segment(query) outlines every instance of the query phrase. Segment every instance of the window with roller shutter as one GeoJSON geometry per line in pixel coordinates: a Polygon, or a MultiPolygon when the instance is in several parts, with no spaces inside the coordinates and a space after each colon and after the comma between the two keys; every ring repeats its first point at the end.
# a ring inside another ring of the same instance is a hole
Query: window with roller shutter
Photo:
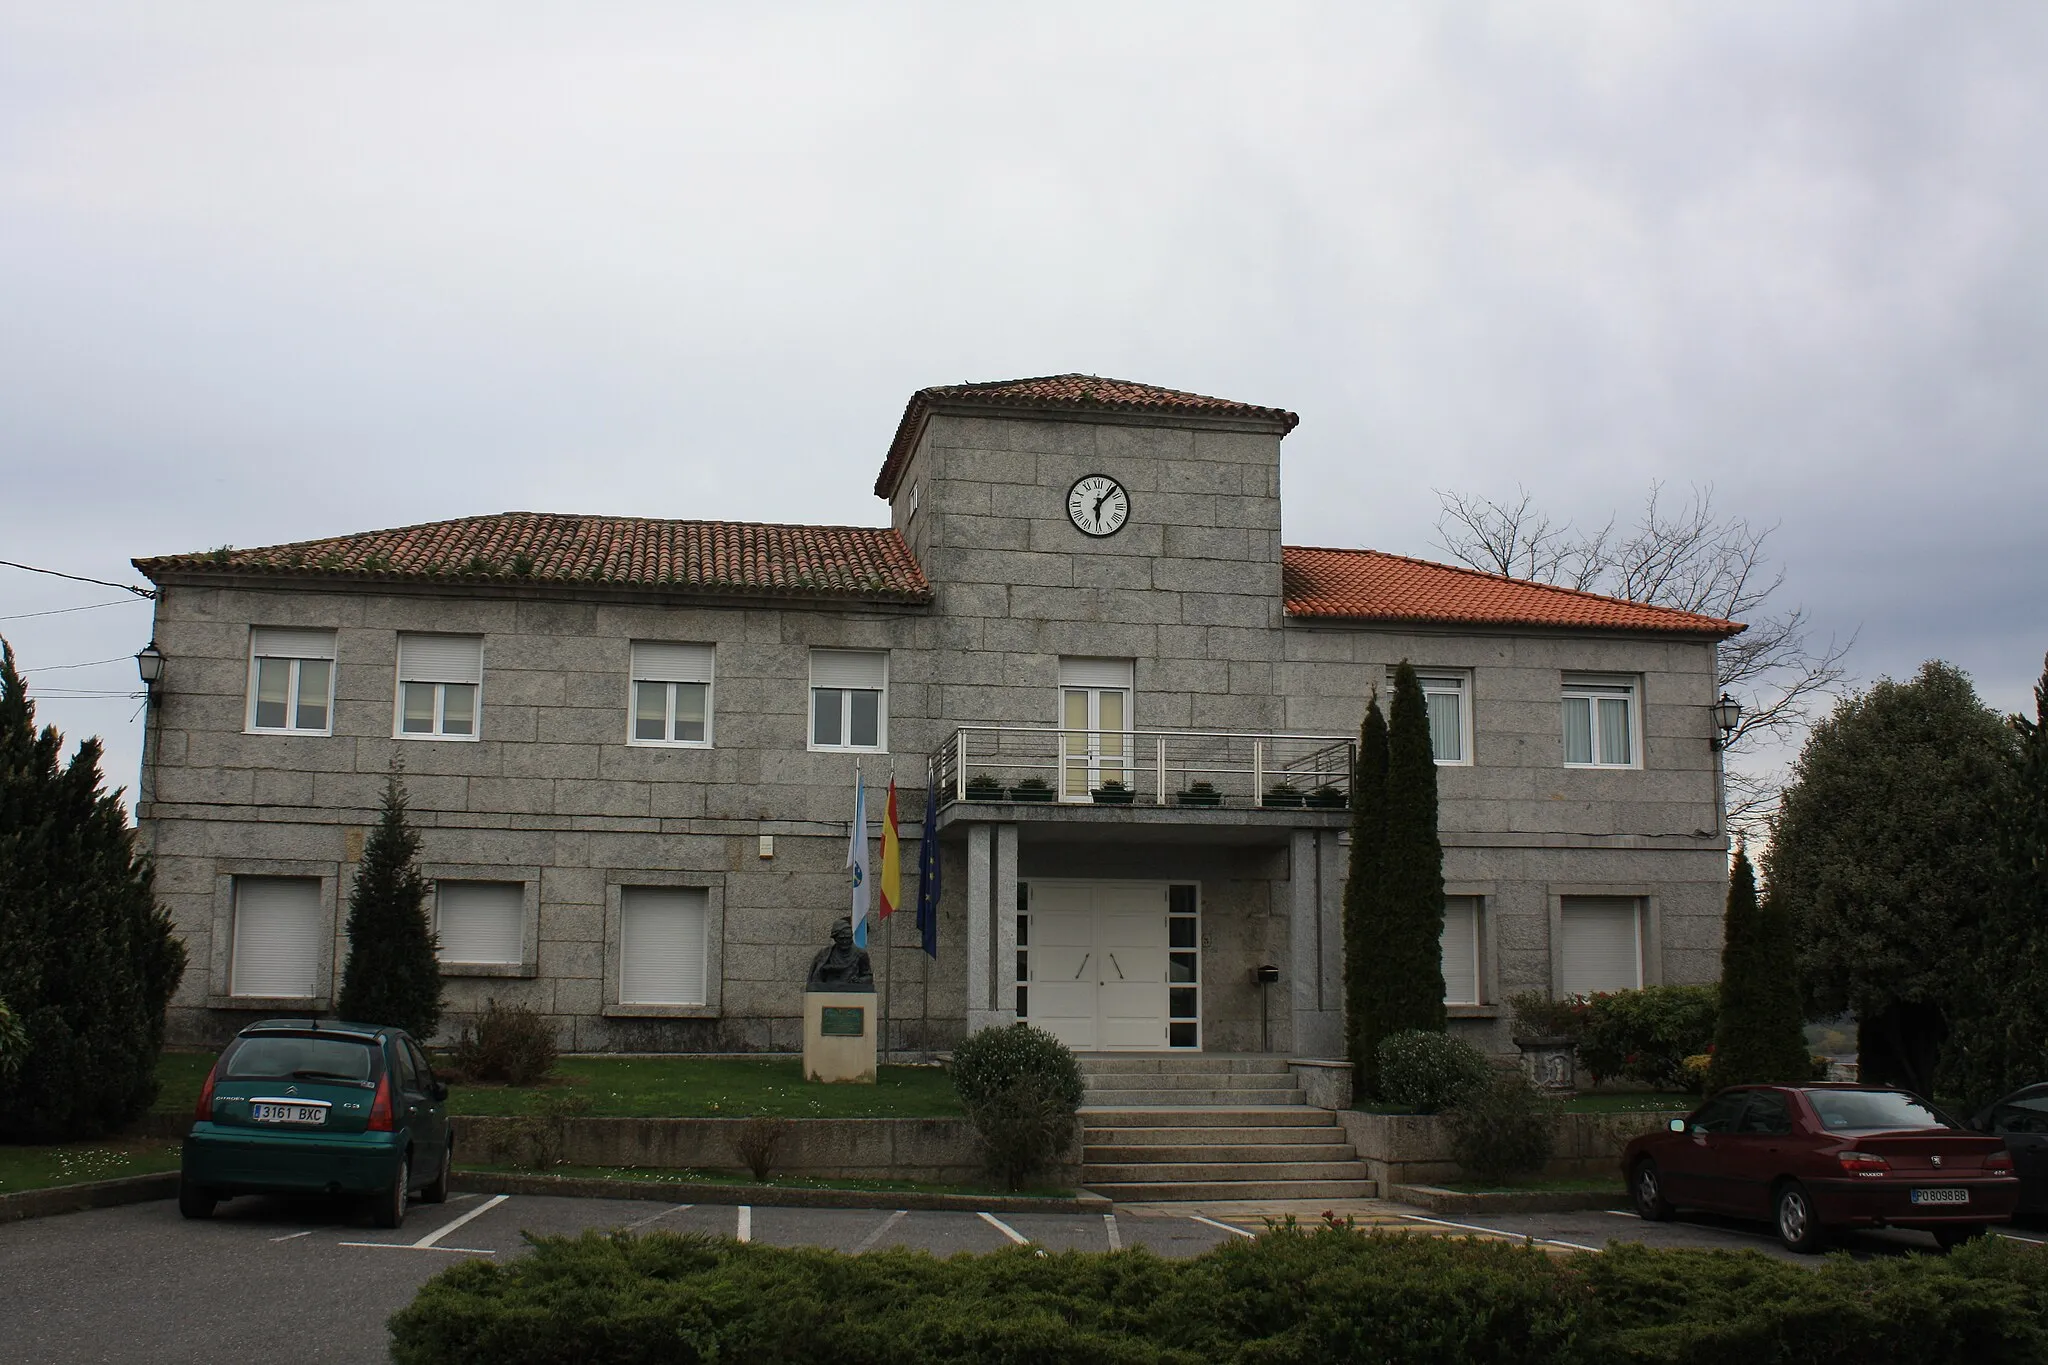
{"type": "Polygon", "coordinates": [[[316,878],[236,877],[233,884],[233,926],[230,967],[230,993],[237,996],[271,998],[311,998],[317,995],[321,942],[326,930],[322,909],[320,881],[316,878]]]}
{"type": "Polygon", "coordinates": [[[810,653],[811,726],[810,745],[811,750],[876,752],[886,750],[888,717],[887,698],[888,657],[885,652],[814,648],[810,653]]]}
{"type": "Polygon", "coordinates": [[[1640,988],[1643,983],[1642,950],[1642,905],[1635,897],[1564,897],[1561,902],[1562,962],[1561,994],[1567,997],[1640,988]]]}
{"type": "Polygon", "coordinates": [[[398,638],[398,690],[394,734],[398,738],[470,740],[478,739],[483,661],[482,636],[401,633],[398,638]]]}
{"type": "Polygon", "coordinates": [[[435,897],[435,926],[441,962],[454,965],[518,966],[523,964],[525,886],[519,882],[437,881],[435,897]]]}
{"type": "Polygon", "coordinates": [[[312,735],[331,735],[336,650],[334,630],[255,627],[252,631],[246,728],[249,732],[312,735]]]}
{"type": "Polygon", "coordinates": [[[715,650],[711,644],[635,641],[631,647],[631,683],[629,705],[628,743],[638,745],[709,747],[712,742],[712,699],[715,650]]]}
{"type": "Polygon", "coordinates": [[[624,1005],[702,1006],[706,999],[708,892],[698,888],[654,887],[623,887],[620,894],[620,1003],[624,1005]]]}
{"type": "Polygon", "coordinates": [[[1448,1005],[1481,1005],[1480,949],[1482,904],[1480,897],[1453,896],[1446,898],[1444,926],[1441,942],[1442,972],[1445,984],[1444,1003],[1448,1005]]]}

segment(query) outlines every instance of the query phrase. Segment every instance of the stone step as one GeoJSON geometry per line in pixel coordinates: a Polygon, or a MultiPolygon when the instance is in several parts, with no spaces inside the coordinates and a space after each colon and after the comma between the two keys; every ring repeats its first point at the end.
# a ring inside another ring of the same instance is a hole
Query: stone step
{"type": "Polygon", "coordinates": [[[1255,1127],[1259,1128],[1292,1127],[1336,1128],[1338,1122],[1333,1112],[1308,1106],[1297,1101],[1288,1104],[1202,1105],[1182,1103],[1121,1107],[1100,1102],[1084,1103],[1080,1111],[1081,1125],[1088,1131],[1115,1129],[1121,1130],[1255,1127]]]}
{"type": "Polygon", "coordinates": [[[1365,1168],[1354,1159],[1318,1162],[1308,1161],[1263,1162],[1251,1164],[1217,1162],[1089,1164],[1084,1167],[1082,1184],[1093,1187],[1099,1183],[1170,1183],[1188,1185],[1234,1181],[1288,1182],[1357,1179],[1364,1178],[1365,1168]]]}
{"type": "Polygon", "coordinates": [[[1122,1055],[1095,1056],[1083,1055],[1076,1058],[1083,1076],[1121,1074],[1175,1072],[1180,1073],[1286,1075],[1289,1067],[1284,1059],[1252,1056],[1209,1055],[1132,1056],[1122,1055]]]}
{"type": "Polygon", "coordinates": [[[1084,1076],[1084,1087],[1089,1090],[1118,1089],[1176,1089],[1221,1090],[1295,1089],[1299,1087],[1292,1078],[1284,1074],[1225,1072],[1161,1072],[1114,1073],[1084,1076]]]}
{"type": "MultiPolygon", "coordinates": [[[[1354,1162],[1357,1158],[1350,1144],[1321,1142],[1283,1143],[1225,1144],[1200,1143],[1093,1145],[1084,1146],[1083,1161],[1087,1167],[1145,1164],[1232,1163],[1354,1162]]],[[[1241,1135],[1241,1130],[1209,1130],[1233,1138],[1241,1135]]],[[[1300,1130],[1313,1135],[1318,1130],[1300,1130]]]]}
{"type": "Polygon", "coordinates": [[[1376,1183],[1370,1179],[1299,1181],[1229,1180],[1192,1183],[1164,1183],[1147,1181],[1090,1183],[1087,1188],[1120,1204],[1163,1202],[1212,1202],[1242,1200],[1362,1200],[1376,1197],[1376,1183]]]}
{"type": "Polygon", "coordinates": [[[1284,1146],[1291,1149],[1307,1146],[1321,1146],[1343,1143],[1342,1132],[1335,1124],[1285,1127],[1187,1127],[1127,1128],[1083,1126],[1084,1145],[1091,1149],[1102,1147],[1131,1148],[1146,1147],[1261,1147],[1284,1146]]]}
{"type": "Polygon", "coordinates": [[[1108,1089],[1092,1088],[1086,1093],[1084,1104],[1103,1107],[1223,1105],[1272,1105],[1305,1104],[1305,1098],[1299,1089],[1108,1089]]]}

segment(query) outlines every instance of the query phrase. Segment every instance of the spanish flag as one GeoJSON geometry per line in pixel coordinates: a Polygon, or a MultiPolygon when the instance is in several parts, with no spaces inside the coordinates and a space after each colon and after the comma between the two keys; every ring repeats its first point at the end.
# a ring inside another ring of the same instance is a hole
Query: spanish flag
{"type": "Polygon", "coordinates": [[[892,777],[889,785],[882,841],[880,883],[880,905],[878,918],[885,920],[896,910],[900,901],[900,848],[896,788],[892,777]]]}

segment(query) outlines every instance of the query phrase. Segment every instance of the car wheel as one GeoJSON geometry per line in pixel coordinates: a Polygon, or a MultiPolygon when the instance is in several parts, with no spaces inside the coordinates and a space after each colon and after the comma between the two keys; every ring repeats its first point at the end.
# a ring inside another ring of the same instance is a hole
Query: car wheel
{"type": "Polygon", "coordinates": [[[1631,1179],[1631,1189],[1635,1210],[1643,1219],[1651,1221],[1669,1221],[1676,1210],[1664,1197],[1660,1171],[1654,1160],[1644,1159],[1635,1166],[1631,1179]]]}
{"type": "Polygon", "coordinates": [[[426,1204],[440,1204],[446,1201],[449,1191],[450,1174],[452,1166],[453,1145],[452,1138],[444,1149],[444,1155],[439,1172],[433,1181],[420,1190],[419,1201],[426,1204]]]}
{"type": "Polygon", "coordinates": [[[179,1211],[185,1219],[209,1219],[213,1214],[218,1201],[215,1196],[189,1179],[181,1177],[178,1198],[179,1211]]]}
{"type": "Polygon", "coordinates": [[[1778,1186],[1774,1200],[1774,1219],[1778,1235],[1785,1246],[1796,1253],[1816,1254],[1826,1246],[1827,1237],[1810,1198],[1802,1185],[1795,1181],[1788,1181],[1778,1186]]]}
{"type": "Polygon", "coordinates": [[[400,1227],[406,1214],[410,1173],[408,1160],[401,1156],[392,1184],[376,1196],[373,1208],[373,1221],[379,1228],[395,1228],[400,1227]]]}
{"type": "Polygon", "coordinates": [[[1989,1234],[1989,1225],[1977,1224],[1943,1226],[1933,1229],[1933,1234],[1942,1250],[1949,1250],[1970,1241],[1981,1239],[1989,1234]]]}

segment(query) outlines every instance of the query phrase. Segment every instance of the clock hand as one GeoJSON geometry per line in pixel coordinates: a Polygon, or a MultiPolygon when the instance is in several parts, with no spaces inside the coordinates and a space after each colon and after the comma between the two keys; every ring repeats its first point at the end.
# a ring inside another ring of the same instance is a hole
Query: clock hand
{"type": "Polygon", "coordinates": [[[1111,490],[1107,489],[1097,495],[1091,514],[1092,519],[1099,522],[1101,518],[1101,507],[1110,495],[1111,490]]]}

